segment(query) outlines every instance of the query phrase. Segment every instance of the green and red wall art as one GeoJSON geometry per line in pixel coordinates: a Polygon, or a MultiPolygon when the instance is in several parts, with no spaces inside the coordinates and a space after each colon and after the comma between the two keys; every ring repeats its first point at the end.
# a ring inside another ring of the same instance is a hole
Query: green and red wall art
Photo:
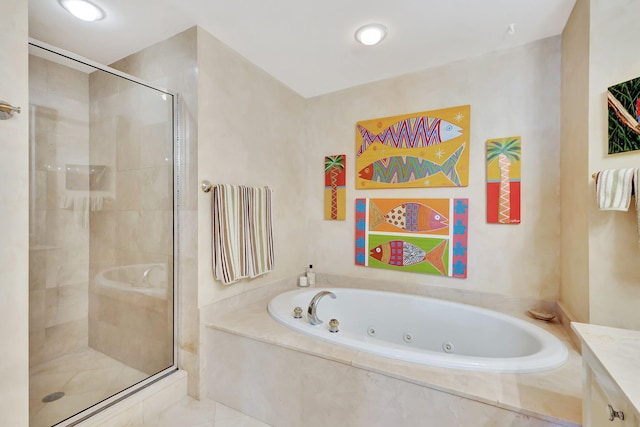
{"type": "Polygon", "coordinates": [[[362,266],[462,278],[467,276],[468,199],[456,198],[429,199],[379,198],[374,199],[360,198],[356,200],[355,237],[355,264],[362,266]]]}

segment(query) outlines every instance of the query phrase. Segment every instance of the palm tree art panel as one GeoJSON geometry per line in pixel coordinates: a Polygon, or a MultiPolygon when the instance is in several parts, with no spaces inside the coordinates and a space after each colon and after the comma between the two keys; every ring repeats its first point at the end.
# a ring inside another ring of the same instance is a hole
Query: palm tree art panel
{"type": "Polygon", "coordinates": [[[470,105],[455,107],[369,120],[356,123],[356,189],[393,188],[460,187],[468,185],[469,163],[470,105]]]}
{"type": "Polygon", "coordinates": [[[326,156],[324,164],[325,176],[325,193],[324,218],[328,220],[345,220],[346,216],[346,197],[345,178],[346,156],[343,153],[342,155],[326,156]]]}
{"type": "Polygon", "coordinates": [[[355,265],[402,271],[453,277],[467,278],[468,199],[399,199],[394,198],[384,199],[356,199],[355,265]]]}
{"type": "Polygon", "coordinates": [[[521,150],[521,140],[519,136],[488,140],[486,153],[487,169],[487,223],[514,224],[520,223],[520,182],[521,172],[520,168],[521,150]]]}
{"type": "Polygon", "coordinates": [[[612,154],[629,151],[640,150],[640,78],[636,78],[631,80],[609,87],[607,92],[608,114],[608,153],[612,154]]]}

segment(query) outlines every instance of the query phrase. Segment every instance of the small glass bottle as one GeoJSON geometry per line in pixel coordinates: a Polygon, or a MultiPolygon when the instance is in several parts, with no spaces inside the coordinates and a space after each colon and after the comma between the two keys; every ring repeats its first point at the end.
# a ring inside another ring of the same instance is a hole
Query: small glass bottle
{"type": "Polygon", "coordinates": [[[306,275],[308,283],[308,285],[315,285],[315,273],[313,270],[313,266],[311,265],[310,264],[306,271],[306,275]]]}

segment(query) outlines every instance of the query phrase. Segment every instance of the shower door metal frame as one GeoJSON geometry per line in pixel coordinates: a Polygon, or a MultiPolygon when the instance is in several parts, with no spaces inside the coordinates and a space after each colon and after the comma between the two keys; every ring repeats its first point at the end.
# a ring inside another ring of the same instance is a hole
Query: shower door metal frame
{"type": "Polygon", "coordinates": [[[179,296],[178,292],[179,274],[179,263],[180,219],[182,184],[182,175],[184,156],[181,129],[182,125],[180,115],[182,102],[178,93],[165,88],[160,88],[141,79],[110,67],[87,59],[75,54],[29,37],[29,45],[93,68],[149,88],[172,97],[173,139],[172,145],[173,163],[173,279],[172,285],[173,297],[173,361],[172,365],[120,392],[115,394],[56,424],[55,427],[67,427],[76,425],[146,388],[158,381],[178,371],[178,358],[179,354],[177,345],[179,338],[179,296]]]}

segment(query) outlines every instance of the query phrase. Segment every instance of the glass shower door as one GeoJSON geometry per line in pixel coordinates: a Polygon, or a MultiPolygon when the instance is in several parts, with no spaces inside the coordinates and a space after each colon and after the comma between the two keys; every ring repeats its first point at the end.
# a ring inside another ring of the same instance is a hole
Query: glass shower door
{"type": "Polygon", "coordinates": [[[104,70],[31,45],[30,68],[30,362],[30,426],[51,426],[101,402],[108,402],[115,395],[174,367],[174,115],[173,94],[140,83],[111,70],[104,70]]]}

